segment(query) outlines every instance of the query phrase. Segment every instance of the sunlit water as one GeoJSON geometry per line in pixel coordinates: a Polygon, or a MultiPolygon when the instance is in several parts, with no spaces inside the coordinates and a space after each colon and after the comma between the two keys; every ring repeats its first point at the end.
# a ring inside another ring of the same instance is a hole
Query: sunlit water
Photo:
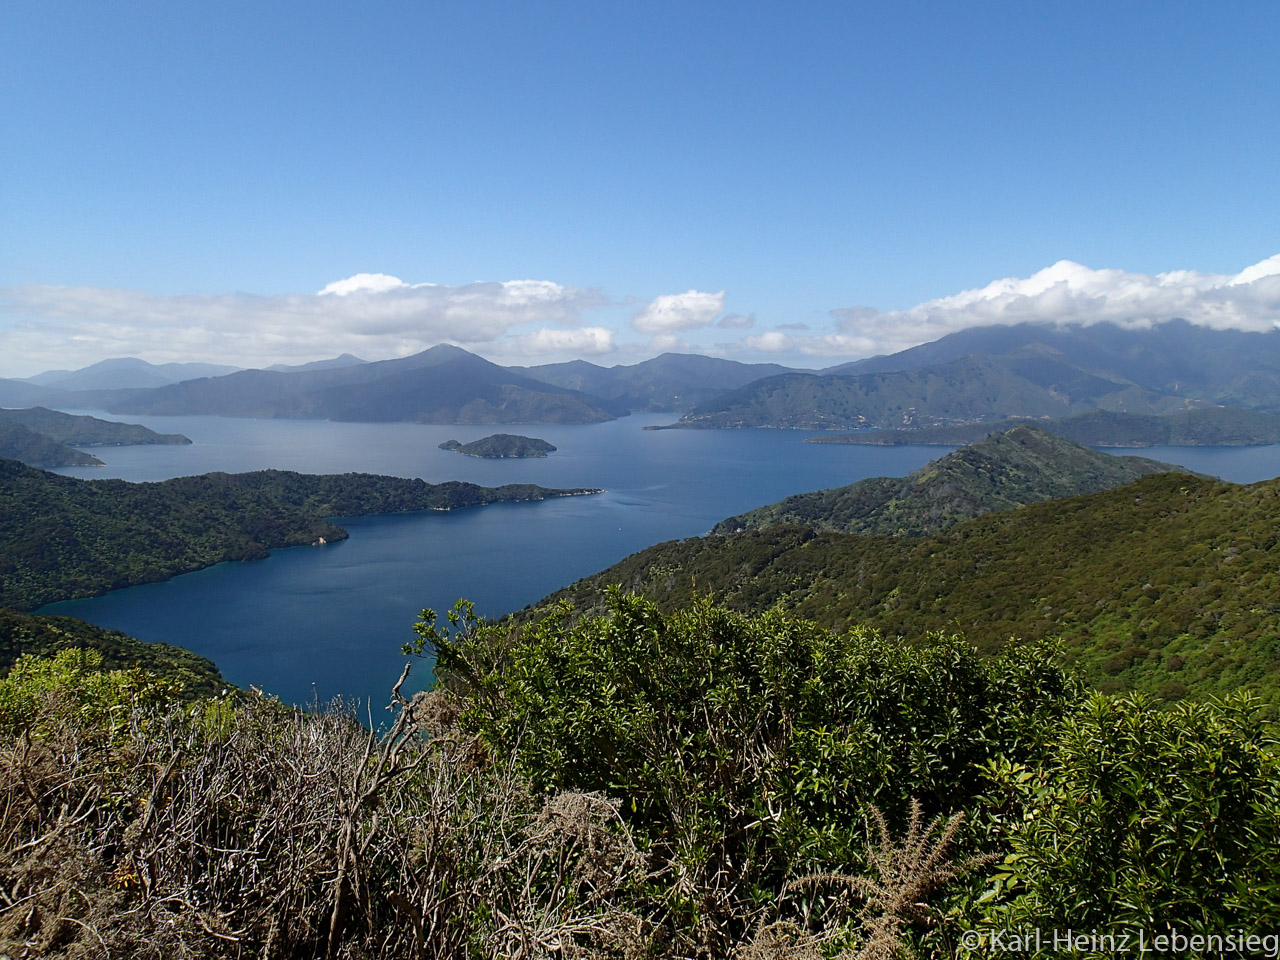
{"type": "MultiPolygon", "coordinates": [[[[768,430],[718,431],[643,431],[643,425],[670,422],[668,415],[637,415],[597,425],[500,427],[343,423],[198,417],[123,417],[98,414],[192,437],[191,446],[144,446],[97,449],[107,467],[63,469],[65,475],[145,481],[218,470],[230,472],[275,468],[321,473],[356,471],[494,485],[512,482],[606,489],[601,495],[439,512],[339,520],[352,537],[338,544],[277,550],[265,561],[225,564],[164,582],[120,590],[101,597],[52,605],[41,611],[71,615],[148,640],[177,643],[213,659],[232,684],[254,684],[295,703],[341,695],[381,703],[405,660],[400,652],[422,607],[444,610],[465,596],[486,616],[505,615],[655,542],[703,534],[719,520],[794,493],[842,485],[870,476],[900,476],[945,453],[948,448],[804,444],[804,432],[768,430]],[[500,430],[544,438],[560,448],[546,459],[482,460],[436,449],[447,438],[467,442],[500,430]]],[[[1280,475],[1280,446],[1244,448],[1155,448],[1136,452],[1242,483],[1280,475]]],[[[419,686],[430,680],[428,663],[414,673],[419,686]]]]}

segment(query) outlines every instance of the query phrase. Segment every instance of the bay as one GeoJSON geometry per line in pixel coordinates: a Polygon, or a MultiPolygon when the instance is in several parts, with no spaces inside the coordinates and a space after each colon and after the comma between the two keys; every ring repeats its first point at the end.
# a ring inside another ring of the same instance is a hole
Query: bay
{"type": "MultiPolygon", "coordinates": [[[[313,473],[370,472],[440,481],[455,479],[490,485],[515,482],[557,487],[603,487],[603,495],[415,514],[337,520],[352,534],[342,543],[277,550],[265,561],[225,564],[170,580],[48,606],[40,612],[71,615],[148,640],[179,644],[211,658],[234,685],[256,685],[288,702],[303,703],[340,696],[381,704],[404,663],[401,646],[412,638],[412,625],[423,607],[443,612],[465,597],[485,616],[500,617],[656,542],[703,534],[721,519],[794,493],[843,485],[871,476],[902,476],[951,448],[804,444],[805,432],[774,430],[708,431],[644,431],[643,426],[671,421],[670,415],[635,415],[607,423],[578,426],[529,425],[517,427],[343,423],[203,417],[123,417],[94,413],[192,437],[191,446],[142,446],[99,449],[107,467],[60,469],[64,475],[145,481],[219,470],[229,472],[274,468],[313,473]],[[544,438],[560,448],[545,459],[482,460],[436,449],[447,438],[468,442],[500,430],[544,438]]],[[[1280,447],[1156,448],[1135,452],[1240,482],[1267,479],[1280,473],[1280,447]]],[[[414,688],[430,683],[430,664],[415,666],[414,688]]]]}

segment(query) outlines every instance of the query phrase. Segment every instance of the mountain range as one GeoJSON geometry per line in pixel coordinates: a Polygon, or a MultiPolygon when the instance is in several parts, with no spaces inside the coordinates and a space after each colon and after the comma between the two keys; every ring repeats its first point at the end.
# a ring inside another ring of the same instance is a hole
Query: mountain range
{"type": "Polygon", "coordinates": [[[812,371],[683,354],[666,354],[636,364],[605,367],[583,361],[525,367],[502,367],[453,346],[441,345],[408,357],[368,363],[350,355],[308,364],[190,378],[199,365],[143,365],[137,360],[109,361],[77,372],[56,371],[25,380],[0,380],[0,405],[79,407],[133,414],[181,414],[445,423],[592,423],[638,411],[668,411],[682,415],[672,426],[685,428],[914,429],[963,425],[1009,418],[1064,418],[1097,410],[1159,416],[1218,406],[1280,414],[1280,331],[1257,333],[1212,329],[1172,320],[1143,330],[1102,323],[1086,326],[1026,324],[968,329],[899,353],[812,371]],[[137,381],[140,375],[183,379],[161,384],[137,381]]]}
{"type": "Polygon", "coordinates": [[[220,376],[234,372],[240,368],[228,365],[194,362],[155,364],[136,358],[112,358],[75,370],[51,370],[26,379],[26,383],[65,391],[104,390],[161,386],[195,378],[220,376]]]}
{"type": "Polygon", "coordinates": [[[540,381],[600,397],[633,411],[681,411],[762,378],[792,372],[789,368],[775,364],[746,364],[735,361],[689,354],[667,353],[633,365],[618,365],[606,368],[581,360],[517,369],[540,381]]]}
{"type": "Polygon", "coordinates": [[[1008,417],[1061,417],[1096,409],[1146,414],[1166,414],[1204,406],[1228,406],[1280,413],[1280,331],[1260,333],[1210,329],[1172,320],[1146,329],[1123,328],[1106,322],[1084,327],[1031,324],[970,328],[894,355],[851,362],[810,375],[791,374],[761,380],[693,408],[674,427],[914,428],[956,424],[1008,417]]]}
{"type": "Polygon", "coordinates": [[[407,358],[291,371],[246,370],[220,377],[191,380],[159,388],[81,395],[90,406],[99,405],[113,412],[135,414],[213,414],[222,416],[307,418],[346,421],[406,421],[436,423],[589,423],[612,419],[616,411],[597,398],[553,386],[513,372],[453,346],[441,345],[407,358]]]}

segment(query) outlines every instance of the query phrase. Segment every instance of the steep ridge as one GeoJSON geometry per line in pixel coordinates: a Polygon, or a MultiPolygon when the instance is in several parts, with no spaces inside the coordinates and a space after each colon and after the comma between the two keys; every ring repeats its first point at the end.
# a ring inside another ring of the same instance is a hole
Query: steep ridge
{"type": "Polygon", "coordinates": [[[663,610],[674,610],[706,594],[734,609],[755,612],[775,607],[837,629],[861,623],[892,636],[919,638],[933,631],[960,632],[987,653],[1024,640],[1060,638],[1069,660],[1104,691],[1137,690],[1168,698],[1219,696],[1248,689],[1267,701],[1272,717],[1280,711],[1280,479],[1244,486],[1178,473],[1158,473],[1111,490],[986,514],[932,535],[915,538],[822,533],[795,524],[659,544],[548,597],[539,609],[564,598],[584,613],[599,611],[601,590],[615,584],[654,599],[663,610]]]}

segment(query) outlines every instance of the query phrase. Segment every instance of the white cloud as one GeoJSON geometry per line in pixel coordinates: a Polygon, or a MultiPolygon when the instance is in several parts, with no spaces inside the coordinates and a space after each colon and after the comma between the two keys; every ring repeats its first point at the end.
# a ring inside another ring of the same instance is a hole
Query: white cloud
{"type": "Polygon", "coordinates": [[[692,289],[684,293],[658,296],[637,314],[632,322],[635,329],[641,332],[659,334],[708,326],[715,322],[717,316],[723,311],[725,291],[715,293],[703,292],[692,289]]]}
{"type": "Polygon", "coordinates": [[[576,355],[599,355],[612,352],[615,348],[613,331],[596,326],[570,329],[543,328],[531,333],[512,338],[512,348],[509,352],[537,355],[559,353],[576,355]]]}
{"type": "MultiPolygon", "coordinates": [[[[403,281],[396,277],[390,275],[361,273],[345,279],[328,284],[317,295],[336,295],[343,296],[358,292],[381,292],[407,286],[403,281]]],[[[429,283],[421,286],[430,286],[429,283]]]]}
{"type": "Polygon", "coordinates": [[[977,326],[1031,322],[1089,325],[1106,321],[1129,327],[1148,327],[1177,317],[1205,327],[1258,331],[1274,329],[1280,322],[1280,258],[1279,254],[1232,275],[1208,274],[1185,270],[1149,275],[1110,269],[1092,269],[1065,259],[1026,278],[1008,278],[903,310],[883,312],[863,306],[832,311],[843,334],[875,345],[869,352],[886,353],[936,339],[961,329],[977,326]]]}
{"type": "MultiPolygon", "coordinates": [[[[167,296],[137,291],[90,287],[22,286],[0,289],[0,351],[12,364],[19,357],[29,374],[45,368],[78,366],[113,356],[141,356],[154,362],[195,359],[246,366],[314,359],[348,352],[373,359],[411,354],[446,340],[472,348],[493,344],[524,323],[579,326],[585,311],[608,303],[598,291],[535,280],[480,282],[458,286],[409,284],[384,274],[362,274],[329,284],[318,294],[267,296],[240,294],[167,296]]],[[[600,350],[603,342],[598,334],[578,335],[585,349],[600,350]]]]}
{"type": "Polygon", "coordinates": [[[746,345],[751,349],[772,353],[789,351],[796,348],[795,340],[783,333],[776,330],[766,332],[757,336],[750,336],[745,339],[746,345]]]}
{"type": "Polygon", "coordinates": [[[692,343],[671,333],[660,333],[650,338],[648,345],[650,350],[655,353],[665,353],[672,352],[681,353],[694,352],[694,347],[692,343]]]}
{"type": "Polygon", "coordinates": [[[1008,278],[898,311],[853,307],[831,311],[837,323],[825,331],[790,322],[731,344],[709,345],[687,331],[714,326],[730,330],[752,328],[755,316],[723,313],[725,293],[694,290],[657,297],[634,313],[630,324],[649,341],[621,334],[629,308],[595,290],[540,280],[474,283],[454,286],[407,282],[388,274],[362,273],[328,284],[315,294],[268,296],[233,294],[172,296],[96,287],[18,286],[0,290],[0,375],[23,376],[45,369],[78,367],[112,356],[140,356],[154,362],[197,359],[247,366],[302,362],[349,352],[372,360],[409,354],[449,341],[506,362],[608,355],[616,362],[633,362],[663,351],[759,352],[786,362],[891,353],[972,326],[1029,322],[1087,325],[1104,321],[1144,328],[1176,317],[1209,327],[1267,331],[1280,325],[1280,254],[1230,275],[1185,270],[1149,275],[1087,267],[1064,260],[1025,278],[1008,278]],[[602,325],[588,325],[587,311],[610,306],[619,314],[602,325]]]}
{"type": "Polygon", "coordinates": [[[800,338],[793,338],[797,351],[805,355],[821,357],[845,357],[860,358],[883,352],[878,341],[869,337],[857,336],[836,332],[831,332],[819,336],[800,338]]]}

